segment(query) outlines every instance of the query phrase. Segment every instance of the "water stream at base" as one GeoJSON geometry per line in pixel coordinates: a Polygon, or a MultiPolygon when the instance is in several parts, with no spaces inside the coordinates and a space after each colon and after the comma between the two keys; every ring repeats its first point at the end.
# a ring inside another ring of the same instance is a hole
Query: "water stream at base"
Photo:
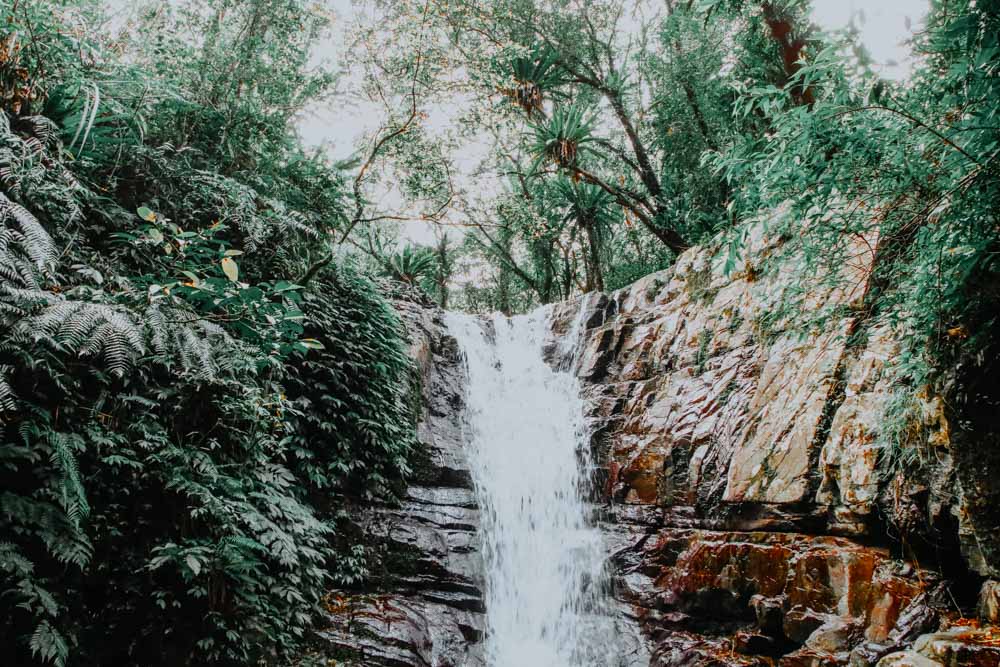
{"type": "MultiPolygon", "coordinates": [[[[619,664],[621,652],[607,593],[606,552],[598,529],[589,522],[589,509],[584,500],[587,472],[591,464],[578,381],[572,373],[555,372],[543,359],[542,347],[549,329],[547,308],[525,316],[481,318],[449,312],[447,324],[467,357],[469,379],[467,394],[467,443],[482,519],[482,541],[486,567],[487,663],[490,667],[607,667],[619,664]]],[[[563,354],[575,345],[581,316],[559,343],[563,354]]]]}

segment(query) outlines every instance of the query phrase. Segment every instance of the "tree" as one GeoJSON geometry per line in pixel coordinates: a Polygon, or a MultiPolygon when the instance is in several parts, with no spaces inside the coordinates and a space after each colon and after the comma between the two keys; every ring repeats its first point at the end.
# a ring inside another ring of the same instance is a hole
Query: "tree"
{"type": "MultiPolygon", "coordinates": [[[[601,245],[615,276],[636,278],[641,267],[660,268],[687,246],[735,223],[730,214],[731,193],[725,177],[699,166],[702,154],[719,152],[731,142],[757,137],[766,129],[756,116],[733,121],[732,113],[737,97],[732,83],[744,70],[728,75],[725,48],[744,18],[724,12],[709,22],[692,3],[671,4],[639,19],[628,16],[626,4],[616,0],[595,3],[507,2],[474,3],[429,1],[384,9],[377,19],[389,35],[401,34],[392,51],[411,64],[399,67],[399,73],[409,72],[419,56],[403,47],[411,38],[413,17],[420,15],[421,47],[442,64],[420,81],[421,105],[444,104],[457,99],[466,107],[459,134],[468,139],[485,132],[496,141],[496,150],[485,157],[476,172],[501,181],[513,175],[515,188],[545,218],[540,202],[564,207],[550,196],[536,197],[546,186],[538,184],[561,175],[603,190],[620,214],[601,245]],[[663,249],[658,251],[644,239],[647,234],[663,249]],[[630,22],[643,24],[637,31],[625,28],[630,22]]],[[[569,273],[595,266],[592,260],[580,261],[573,225],[556,234],[553,226],[515,224],[509,253],[497,242],[495,225],[510,227],[504,216],[496,217],[496,207],[459,198],[447,218],[478,229],[479,246],[491,261],[499,262],[541,301],[551,300],[555,274],[564,288],[577,282],[569,273]]],[[[400,86],[405,80],[384,66],[378,69],[400,86]]],[[[358,54],[386,51],[382,37],[377,48],[369,44],[358,54]]],[[[512,213],[511,198],[505,191],[497,196],[512,213]]]]}

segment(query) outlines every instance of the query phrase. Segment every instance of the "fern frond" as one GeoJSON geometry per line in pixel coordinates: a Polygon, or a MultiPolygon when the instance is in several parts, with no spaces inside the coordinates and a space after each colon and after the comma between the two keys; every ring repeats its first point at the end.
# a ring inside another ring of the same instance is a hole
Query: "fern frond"
{"type": "Polygon", "coordinates": [[[2,542],[0,545],[0,571],[20,577],[25,577],[31,575],[34,569],[34,564],[27,558],[23,554],[19,548],[15,544],[8,542],[2,542]]]}
{"type": "Polygon", "coordinates": [[[44,271],[50,265],[54,264],[57,258],[57,253],[55,245],[51,237],[39,221],[24,207],[12,201],[0,192],[0,221],[6,228],[12,222],[18,226],[13,229],[10,237],[5,244],[6,252],[0,258],[0,263],[6,264],[11,253],[11,246],[16,244],[32,262],[38,271],[44,271]]]}
{"type": "Polygon", "coordinates": [[[14,392],[7,380],[8,374],[13,371],[13,367],[6,365],[0,365],[0,411],[15,411],[17,406],[14,392]]]}
{"type": "Polygon", "coordinates": [[[320,235],[317,229],[312,225],[307,217],[297,211],[287,208],[283,203],[272,200],[268,200],[286,229],[294,230],[309,238],[319,238],[320,235]]]}
{"type": "Polygon", "coordinates": [[[18,242],[15,233],[9,229],[0,229],[0,277],[7,286],[18,286],[35,290],[40,289],[39,273],[33,263],[20,252],[11,252],[11,246],[18,242]]]}
{"type": "Polygon", "coordinates": [[[74,352],[84,357],[102,356],[111,374],[122,377],[129,371],[136,359],[145,352],[144,337],[141,329],[126,309],[107,304],[65,300],[59,300],[46,306],[39,312],[18,322],[14,328],[15,339],[36,342],[46,342],[74,352]]]}
{"type": "Polygon", "coordinates": [[[151,306],[144,312],[144,324],[151,348],[161,361],[169,365],[179,361],[181,373],[200,381],[211,381],[229,369],[229,359],[242,349],[240,342],[230,336],[224,328],[212,322],[197,318],[192,312],[180,309],[151,306]]]}
{"type": "MultiPolygon", "coordinates": [[[[52,293],[40,289],[38,285],[30,285],[22,287],[15,287],[12,280],[6,284],[0,283],[0,321],[12,323],[29,315],[45,305],[59,301],[59,297],[52,293]]],[[[7,276],[1,270],[0,275],[7,276]]]]}
{"type": "Polygon", "coordinates": [[[20,124],[24,126],[28,133],[42,142],[47,144],[58,138],[59,130],[58,126],[53,120],[41,115],[32,115],[18,118],[20,124]]]}
{"type": "Polygon", "coordinates": [[[208,198],[209,204],[218,211],[219,220],[238,228],[244,236],[246,250],[253,251],[274,237],[295,233],[312,238],[317,238],[321,235],[309,218],[276,199],[263,197],[251,186],[216,173],[200,171],[196,174],[196,181],[205,187],[200,191],[199,196],[208,198]]]}
{"type": "Polygon", "coordinates": [[[48,442],[51,448],[50,461],[61,472],[61,504],[71,522],[76,525],[89,514],[90,508],[81,479],[74,449],[73,442],[79,440],[79,435],[69,435],[57,432],[49,432],[48,442]]]}
{"type": "Polygon", "coordinates": [[[65,638],[45,619],[36,627],[29,644],[33,656],[37,656],[43,661],[61,667],[65,665],[69,655],[69,648],[65,638]]]}
{"type": "Polygon", "coordinates": [[[209,379],[215,376],[215,366],[212,353],[212,346],[210,342],[200,336],[194,327],[183,327],[178,329],[175,339],[175,343],[183,366],[197,377],[203,379],[209,379]]]}
{"type": "MultiPolygon", "coordinates": [[[[71,564],[81,569],[85,567],[93,555],[93,546],[85,533],[81,524],[73,522],[59,502],[63,483],[61,475],[50,475],[47,496],[56,502],[47,501],[42,497],[32,497],[11,493],[0,493],[0,503],[7,517],[14,517],[19,524],[30,527],[31,532],[44,542],[50,555],[62,564],[71,564]]],[[[45,446],[52,449],[46,433],[45,446]]]]}

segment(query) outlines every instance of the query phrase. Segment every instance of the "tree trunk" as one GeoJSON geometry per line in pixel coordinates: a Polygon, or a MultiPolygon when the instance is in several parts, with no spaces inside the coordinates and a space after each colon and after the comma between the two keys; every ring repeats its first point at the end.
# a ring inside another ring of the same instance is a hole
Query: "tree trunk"
{"type": "Polygon", "coordinates": [[[598,236],[593,219],[584,222],[583,227],[588,241],[587,274],[589,291],[595,290],[600,291],[605,291],[604,281],[600,258],[600,246],[598,236]]]}

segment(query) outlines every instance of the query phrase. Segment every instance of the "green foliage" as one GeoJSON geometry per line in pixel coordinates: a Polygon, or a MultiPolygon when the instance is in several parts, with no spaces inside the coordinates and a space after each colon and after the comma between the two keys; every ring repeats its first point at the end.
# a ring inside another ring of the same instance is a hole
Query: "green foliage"
{"type": "Polygon", "coordinates": [[[568,215],[577,220],[591,220],[598,224],[605,225],[611,222],[613,218],[613,196],[598,186],[584,182],[575,182],[569,179],[563,178],[555,182],[556,191],[564,198],[568,205],[569,211],[568,215]]]}
{"type": "Polygon", "coordinates": [[[576,106],[558,107],[550,118],[533,124],[534,137],[531,152],[537,156],[535,163],[529,171],[533,172],[544,162],[550,162],[564,169],[568,169],[578,166],[583,156],[596,153],[591,146],[595,140],[592,130],[594,118],[587,118],[584,110],[576,106]]]}
{"type": "Polygon", "coordinates": [[[437,259],[433,250],[429,248],[409,245],[398,251],[388,256],[383,273],[387,276],[411,285],[417,285],[433,277],[436,267],[437,259]]]}
{"type": "Polygon", "coordinates": [[[342,175],[321,158],[303,153],[289,124],[297,108],[324,92],[328,77],[305,71],[309,48],[324,19],[303,2],[262,1],[245,3],[212,2],[197,11],[162,12],[143,18],[150,43],[125,44],[129,58],[103,43],[90,3],[1,3],[0,80],[21,82],[0,109],[0,477],[0,649],[11,664],[278,664],[295,655],[312,627],[326,586],[365,571],[354,536],[337,534],[338,499],[349,493],[379,498],[400,488],[413,442],[413,424],[405,398],[410,373],[398,321],[371,281],[345,267],[330,267],[305,286],[295,282],[317,258],[330,252],[324,237],[344,222],[342,175]],[[210,37],[201,47],[167,37],[199,27],[210,37]]]}
{"type": "Polygon", "coordinates": [[[312,486],[328,496],[330,488],[372,498],[397,494],[400,480],[409,473],[408,457],[414,445],[413,432],[414,415],[410,412],[409,360],[400,342],[404,334],[397,316],[370,281],[347,266],[328,272],[305,296],[303,306],[308,317],[305,332],[321,349],[293,363],[286,385],[290,403],[299,416],[289,442],[302,477],[309,479],[312,486]]]}
{"type": "MultiPolygon", "coordinates": [[[[669,265],[682,250],[736,224],[730,188],[724,176],[701,165],[702,155],[724,153],[732,143],[756,139],[767,129],[756,116],[733,119],[740,86],[760,77],[781,74],[782,55],[762,20],[750,21],[733,7],[719,8],[708,21],[701,3],[669,3],[645,16],[641,28],[626,27],[623,17],[629,11],[620,0],[605,0],[580,4],[490,2],[483,4],[460,0],[442,7],[441,41],[453,47],[480,104],[461,121],[495,138],[497,148],[480,169],[503,177],[514,176],[515,184],[469,216],[478,239],[469,250],[488,264],[497,286],[491,307],[505,308],[512,300],[529,305],[571,295],[572,291],[618,287],[669,265]],[[567,202],[556,184],[564,175],[606,197],[606,223],[597,227],[553,218],[549,205],[562,211],[567,202]],[[493,105],[497,89],[515,104],[493,105]],[[751,66],[762,54],[766,62],[759,69],[751,66]],[[748,54],[751,65],[744,65],[741,53],[748,54]],[[524,112],[512,119],[511,107],[524,112]],[[734,47],[742,51],[737,57],[727,51],[734,47]]],[[[439,79],[442,95],[452,84],[444,75],[439,79]]]]}
{"type": "Polygon", "coordinates": [[[617,217],[612,206],[614,199],[612,195],[599,186],[584,182],[578,183],[565,179],[555,181],[555,189],[568,205],[567,221],[572,221],[583,230],[586,240],[586,278],[585,291],[605,289],[603,265],[607,238],[617,217]]]}
{"type": "Polygon", "coordinates": [[[513,86],[503,91],[530,117],[544,114],[545,94],[565,82],[565,76],[558,66],[558,53],[552,49],[544,46],[534,45],[526,55],[514,57],[506,63],[513,80],[513,86]]]}

